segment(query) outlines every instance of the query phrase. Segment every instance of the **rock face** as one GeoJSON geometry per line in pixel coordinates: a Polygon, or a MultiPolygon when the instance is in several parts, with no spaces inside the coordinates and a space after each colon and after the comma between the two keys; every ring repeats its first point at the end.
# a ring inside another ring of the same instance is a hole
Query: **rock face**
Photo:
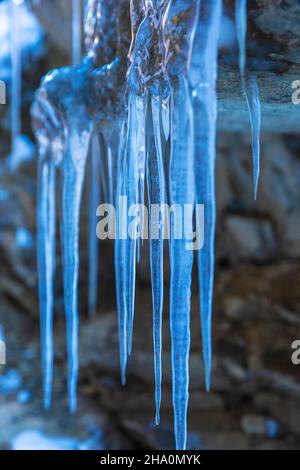
{"type": "MultiPolygon", "coordinates": [[[[300,80],[300,38],[299,33],[300,9],[298,4],[292,0],[284,1],[255,0],[248,3],[248,52],[247,73],[256,75],[259,83],[262,106],[262,130],[266,132],[281,133],[297,132],[300,130],[299,105],[292,104],[292,96],[295,90],[292,86],[294,81],[300,80]]],[[[234,26],[234,0],[225,0],[224,5],[223,30],[221,47],[218,91],[219,99],[219,130],[249,132],[249,120],[247,107],[242,93],[237,63],[237,49],[234,26]]],[[[47,0],[32,6],[47,32],[51,40],[68,55],[71,49],[71,2],[61,2],[57,0],[47,0]]]]}

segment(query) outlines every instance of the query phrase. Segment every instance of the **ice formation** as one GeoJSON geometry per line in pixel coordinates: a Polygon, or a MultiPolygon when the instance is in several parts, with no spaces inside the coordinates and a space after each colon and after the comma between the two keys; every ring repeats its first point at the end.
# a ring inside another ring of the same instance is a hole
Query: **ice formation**
{"type": "Polygon", "coordinates": [[[252,148],[253,170],[254,192],[254,198],[257,198],[260,170],[260,139],[261,117],[261,107],[259,95],[259,87],[255,76],[251,76],[246,78],[245,74],[246,62],[246,47],[247,25],[247,0],[236,0],[236,9],[235,13],[236,23],[236,27],[239,50],[239,66],[242,83],[242,87],[248,107],[252,133],[252,148]]]}
{"type": "MultiPolygon", "coordinates": [[[[136,265],[140,256],[140,237],[124,235],[124,227],[130,226],[135,236],[143,231],[146,221],[122,210],[121,203],[127,208],[144,204],[146,191],[149,205],[193,207],[197,204],[205,205],[204,246],[197,252],[198,262],[201,318],[206,387],[209,391],[212,362],[211,330],[214,274],[214,247],[216,212],[215,183],[217,100],[216,87],[219,35],[222,16],[222,0],[121,0],[88,0],[86,5],[85,38],[86,55],[79,65],[52,71],[43,79],[32,109],[33,123],[39,146],[38,243],[39,283],[41,319],[42,353],[45,407],[51,404],[53,365],[53,293],[55,261],[56,215],[56,170],[60,169],[62,219],[61,223],[62,239],[64,293],[67,329],[67,344],[69,364],[68,381],[70,410],[75,411],[78,367],[78,296],[80,206],[87,163],[90,160],[91,191],[89,200],[90,220],[89,250],[90,254],[89,309],[95,312],[97,299],[97,246],[94,217],[101,193],[105,201],[116,204],[117,220],[115,247],[115,262],[121,372],[122,383],[126,382],[126,365],[132,350],[135,298],[136,265]]],[[[190,322],[190,309],[193,251],[186,248],[186,242],[191,240],[196,215],[193,209],[186,212],[184,221],[171,214],[168,228],[163,211],[150,214],[150,255],[152,288],[156,423],[160,418],[162,368],[161,364],[164,291],[163,267],[164,259],[164,231],[169,229],[170,281],[170,323],[172,347],[174,427],[177,449],[186,449],[189,376],[190,322]],[[188,228],[180,240],[176,235],[179,227],[184,222],[188,228]]],[[[246,16],[242,1],[238,15],[240,50],[240,68],[248,99],[253,131],[256,188],[258,179],[260,110],[257,82],[251,79],[247,84],[244,78],[246,16]]]]}
{"type": "Polygon", "coordinates": [[[81,22],[82,24],[81,0],[72,0],[72,61],[74,65],[80,64],[81,54],[81,22]]]}
{"type": "MultiPolygon", "coordinates": [[[[56,203],[55,198],[56,168],[60,169],[61,178],[62,214],[62,247],[64,271],[63,280],[67,330],[67,345],[69,361],[69,404],[72,411],[76,410],[76,393],[78,369],[78,302],[77,297],[79,265],[79,227],[80,209],[83,185],[90,144],[93,133],[98,138],[102,161],[107,175],[111,175],[109,191],[113,194],[115,173],[113,168],[108,168],[108,163],[117,160],[116,136],[119,132],[123,104],[122,100],[126,69],[126,55],[129,45],[129,32],[120,30],[116,35],[118,26],[123,27],[116,22],[121,16],[126,19],[126,1],[100,3],[94,0],[89,0],[88,5],[88,12],[86,24],[86,56],[80,65],[52,71],[44,79],[38,92],[32,109],[33,123],[39,147],[38,239],[39,289],[41,312],[42,359],[44,374],[45,407],[50,407],[53,369],[53,283],[55,257],[56,203]],[[123,52],[123,57],[117,58],[118,51],[123,52]],[[101,16],[97,13],[101,6],[101,16]],[[113,156],[110,160],[107,155],[113,156]]],[[[96,272],[95,265],[90,271],[96,272]]],[[[93,278],[92,285],[97,282],[93,278]]],[[[97,157],[94,152],[93,160],[97,157]]]]}

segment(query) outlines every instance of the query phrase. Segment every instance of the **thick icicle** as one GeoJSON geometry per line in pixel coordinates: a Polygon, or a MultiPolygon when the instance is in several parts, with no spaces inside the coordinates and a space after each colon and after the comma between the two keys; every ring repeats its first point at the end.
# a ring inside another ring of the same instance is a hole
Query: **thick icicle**
{"type": "Polygon", "coordinates": [[[195,199],[194,176],[194,119],[189,85],[186,76],[190,67],[191,55],[196,26],[199,18],[200,0],[175,0],[169,3],[168,15],[165,21],[164,34],[166,69],[171,86],[170,121],[170,146],[169,191],[169,202],[172,208],[170,220],[170,243],[171,279],[170,302],[170,315],[172,350],[174,426],[176,445],[176,449],[185,449],[187,438],[187,419],[189,372],[190,326],[190,306],[191,282],[193,259],[193,247],[186,244],[192,244],[193,216],[195,199]],[[179,217],[178,210],[184,212],[179,217]]]}
{"type": "Polygon", "coordinates": [[[246,80],[245,79],[246,55],[247,18],[247,0],[236,0],[236,9],[235,13],[236,23],[236,27],[239,50],[239,67],[241,76],[243,92],[245,96],[249,112],[252,134],[252,150],[253,170],[254,192],[254,197],[256,201],[260,172],[260,138],[261,116],[261,107],[259,95],[259,87],[256,78],[253,76],[246,80]]]}
{"type": "Polygon", "coordinates": [[[42,94],[38,91],[32,110],[32,121],[39,147],[38,178],[37,230],[37,242],[39,294],[41,333],[41,356],[43,373],[44,395],[44,405],[46,409],[50,408],[52,393],[53,359],[53,336],[52,325],[53,321],[54,289],[55,251],[56,218],[55,197],[55,170],[61,159],[64,143],[63,135],[55,112],[48,107],[48,103],[42,94]]]}
{"type": "Polygon", "coordinates": [[[204,232],[204,245],[202,250],[198,250],[198,263],[200,291],[200,302],[203,348],[203,354],[205,366],[206,390],[210,390],[212,359],[211,329],[214,279],[214,249],[216,214],[215,177],[217,103],[216,88],[218,47],[218,42],[222,10],[222,0],[209,0],[203,6],[203,10],[195,39],[190,79],[193,90],[193,104],[195,115],[195,170],[196,204],[204,204],[205,209],[204,232]]]}
{"type": "Polygon", "coordinates": [[[86,162],[91,133],[91,129],[80,130],[79,128],[71,126],[69,132],[66,151],[63,161],[63,179],[62,202],[62,230],[63,236],[62,245],[64,272],[64,296],[66,316],[68,360],[69,364],[68,381],[69,408],[73,413],[76,409],[77,397],[76,398],[78,371],[78,286],[79,264],[79,237],[80,209],[86,162]]]}
{"type": "Polygon", "coordinates": [[[125,175],[126,169],[125,165],[126,159],[126,148],[127,124],[124,123],[121,133],[120,144],[118,159],[118,178],[117,176],[116,211],[117,221],[116,226],[115,257],[116,289],[117,298],[118,316],[119,341],[121,378],[123,386],[126,382],[127,350],[127,302],[126,298],[127,292],[127,264],[126,260],[127,254],[126,250],[127,246],[127,215],[126,182],[125,175]]]}
{"type": "Polygon", "coordinates": [[[235,11],[235,17],[237,37],[239,50],[239,68],[242,79],[244,79],[246,62],[246,48],[247,26],[247,0],[236,0],[235,11]]]}
{"type": "MultiPolygon", "coordinates": [[[[148,200],[150,207],[152,203],[159,204],[164,202],[166,198],[165,177],[165,162],[166,138],[163,123],[163,118],[166,114],[162,108],[163,100],[163,91],[165,84],[163,65],[164,56],[163,21],[170,1],[153,0],[145,1],[131,0],[131,16],[133,37],[129,55],[131,62],[128,85],[131,91],[131,96],[136,96],[135,113],[140,121],[135,139],[138,146],[138,157],[135,158],[137,166],[137,174],[132,176],[138,180],[136,202],[144,205],[145,155],[145,143],[147,131],[147,152],[148,162],[147,166],[148,200]],[[143,109],[139,111],[140,103],[143,109]],[[146,111],[146,102],[148,107],[146,111]],[[154,56],[156,60],[152,60],[154,56]]],[[[153,307],[153,330],[156,412],[156,422],[159,422],[160,405],[161,401],[161,379],[162,375],[161,366],[162,333],[163,279],[163,220],[151,221],[151,230],[159,221],[158,239],[150,239],[150,253],[153,307]]],[[[140,232],[144,234],[144,221],[142,212],[140,223],[140,232]]],[[[139,259],[140,240],[138,240],[137,251],[137,258],[139,259]]],[[[135,152],[136,143],[131,149],[135,152]]],[[[134,242],[129,242],[132,248],[134,242]]],[[[134,318],[129,312],[129,318],[134,318]]],[[[131,261],[133,267],[135,262],[131,261]]],[[[133,163],[133,154],[131,158],[133,163]]]]}
{"type": "MultiPolygon", "coordinates": [[[[145,131],[147,99],[146,84],[148,68],[149,50],[153,35],[150,29],[151,19],[151,13],[153,9],[152,1],[147,2],[135,0],[130,0],[132,28],[132,40],[129,53],[130,66],[128,73],[128,103],[127,110],[128,116],[126,154],[125,167],[126,193],[128,200],[128,208],[144,203],[144,190],[146,155],[146,136],[145,131]]],[[[143,213],[141,214],[129,214],[128,220],[129,226],[126,261],[127,291],[126,295],[127,307],[127,353],[131,355],[134,312],[135,290],[136,263],[139,258],[140,246],[139,237],[143,229],[143,213]]]]}
{"type": "MultiPolygon", "coordinates": [[[[127,147],[126,160],[126,177],[128,205],[129,210],[133,206],[141,203],[142,193],[144,186],[146,147],[145,123],[146,117],[146,98],[130,94],[129,98],[127,147]]],[[[141,233],[141,214],[128,214],[134,217],[133,221],[128,220],[131,229],[128,237],[127,244],[127,307],[128,321],[127,325],[128,329],[128,354],[131,355],[132,346],[135,294],[136,263],[137,257],[137,240],[141,233]]]]}
{"type": "Polygon", "coordinates": [[[55,166],[51,158],[51,154],[50,145],[40,147],[38,186],[37,236],[39,285],[40,317],[41,319],[41,353],[43,373],[44,389],[44,405],[47,410],[51,405],[52,390],[53,368],[53,301],[54,292],[53,281],[55,266],[55,231],[56,221],[55,198],[55,166]]]}
{"type": "Polygon", "coordinates": [[[100,171],[100,151],[97,137],[93,135],[91,146],[90,165],[90,194],[88,210],[89,214],[89,287],[88,298],[89,314],[92,315],[96,312],[97,302],[97,294],[98,288],[97,284],[98,274],[98,257],[99,249],[98,240],[96,234],[96,228],[97,224],[96,213],[100,198],[100,183],[99,179],[100,171]]]}
{"type": "Polygon", "coordinates": [[[162,371],[161,359],[162,349],[162,329],[163,295],[164,288],[163,281],[163,259],[164,237],[164,227],[166,216],[164,212],[166,201],[165,172],[164,167],[164,134],[162,120],[162,102],[161,97],[153,97],[148,111],[147,130],[147,174],[148,202],[150,210],[150,257],[153,311],[153,332],[154,354],[155,391],[156,413],[156,424],[158,425],[160,421],[161,391],[162,371]],[[162,210],[156,213],[152,212],[152,205],[155,205],[162,210]]]}
{"type": "Polygon", "coordinates": [[[82,28],[81,24],[82,20],[81,0],[72,0],[72,59],[73,65],[79,65],[81,58],[81,50],[82,28]]]}
{"type": "Polygon", "coordinates": [[[183,211],[186,206],[194,207],[193,159],[193,115],[188,85],[184,77],[180,77],[177,85],[173,85],[172,93],[171,118],[171,149],[169,179],[170,191],[170,204],[179,206],[179,213],[175,211],[175,215],[171,210],[170,229],[170,253],[171,275],[170,300],[170,321],[172,348],[173,391],[174,423],[176,448],[183,451],[186,447],[187,431],[187,417],[189,374],[190,324],[190,310],[191,280],[193,260],[193,251],[188,249],[186,244],[191,242],[191,233],[193,225],[193,210],[183,211]],[[181,226],[185,233],[178,234],[181,226]]]}

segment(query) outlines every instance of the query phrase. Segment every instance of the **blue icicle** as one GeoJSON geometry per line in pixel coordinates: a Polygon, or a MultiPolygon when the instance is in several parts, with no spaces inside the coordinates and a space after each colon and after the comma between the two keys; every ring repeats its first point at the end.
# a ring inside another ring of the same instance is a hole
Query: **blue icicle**
{"type": "Polygon", "coordinates": [[[79,239],[80,209],[85,170],[85,166],[91,133],[90,131],[81,131],[71,126],[68,138],[67,147],[63,162],[63,180],[62,203],[62,225],[63,241],[62,239],[64,274],[64,297],[66,316],[67,342],[68,358],[68,389],[69,405],[71,412],[75,412],[77,403],[78,356],[78,286],[79,264],[79,239]]]}
{"type": "Polygon", "coordinates": [[[256,201],[257,196],[260,173],[260,141],[261,119],[261,106],[259,94],[259,87],[255,76],[250,76],[246,81],[246,91],[247,103],[249,111],[252,133],[252,144],[253,166],[254,194],[254,198],[256,201]]]}
{"type": "Polygon", "coordinates": [[[215,257],[214,252],[216,217],[215,172],[216,150],[216,131],[217,109],[216,81],[217,77],[218,42],[222,12],[222,0],[208,0],[204,6],[204,12],[200,19],[199,27],[196,33],[191,72],[191,83],[194,89],[193,94],[193,101],[195,116],[195,170],[196,204],[204,204],[205,209],[204,232],[204,245],[202,250],[198,250],[198,262],[202,335],[206,389],[210,391],[211,381],[212,355],[212,340],[211,335],[215,257]]]}
{"type": "Polygon", "coordinates": [[[91,168],[90,175],[91,182],[89,208],[89,292],[88,296],[89,314],[92,315],[95,313],[97,305],[97,294],[98,264],[98,260],[99,246],[96,234],[96,228],[97,224],[96,213],[100,198],[100,183],[99,179],[100,171],[100,151],[97,136],[93,135],[91,146],[90,167],[91,168]]]}
{"type": "Polygon", "coordinates": [[[14,169],[16,163],[18,158],[18,143],[21,133],[21,104],[22,82],[22,58],[21,27],[22,25],[20,20],[21,16],[20,5],[15,2],[16,1],[10,0],[10,8],[11,21],[10,25],[11,45],[11,117],[11,152],[9,164],[11,169],[14,169]]]}
{"type": "MultiPolygon", "coordinates": [[[[145,124],[146,112],[146,99],[131,93],[129,99],[128,122],[128,142],[126,156],[126,175],[128,206],[129,208],[140,203],[143,199],[145,166],[146,146],[145,124]]],[[[137,250],[138,224],[141,231],[141,218],[135,217],[133,221],[128,220],[132,228],[132,234],[128,236],[127,245],[127,256],[126,260],[127,264],[127,309],[128,321],[127,325],[128,353],[130,356],[132,349],[133,327],[134,317],[136,272],[137,250]]]]}
{"type": "Polygon", "coordinates": [[[241,77],[244,78],[246,62],[246,48],[247,26],[247,0],[236,0],[235,11],[236,28],[237,36],[239,51],[239,66],[241,77]]]}
{"type": "Polygon", "coordinates": [[[98,144],[101,157],[99,161],[100,165],[100,179],[101,193],[103,198],[105,202],[109,202],[110,198],[110,193],[109,182],[107,174],[107,169],[105,163],[105,156],[107,151],[106,147],[106,143],[104,138],[100,133],[99,135],[98,144]]]}
{"type": "Polygon", "coordinates": [[[82,14],[81,9],[81,0],[72,0],[72,59],[73,65],[79,65],[81,58],[81,43],[82,29],[81,25],[82,17],[81,19],[82,14]]]}
{"type": "Polygon", "coordinates": [[[160,421],[161,392],[162,370],[161,358],[162,350],[162,322],[164,289],[163,278],[163,261],[164,231],[165,215],[163,212],[166,201],[166,194],[163,150],[164,142],[162,123],[162,104],[161,97],[153,97],[151,100],[151,107],[149,111],[147,129],[147,174],[148,202],[150,210],[150,256],[153,310],[153,332],[154,354],[155,391],[156,413],[156,424],[158,425],[160,421]],[[156,214],[151,211],[152,204],[163,209],[156,214]]]}
{"type": "MultiPolygon", "coordinates": [[[[174,214],[171,210],[170,223],[170,253],[171,275],[170,298],[170,320],[172,353],[174,425],[176,444],[176,449],[181,450],[186,449],[187,431],[187,419],[189,372],[190,326],[190,311],[191,279],[193,260],[193,251],[186,248],[187,238],[186,234],[182,234],[181,238],[176,236],[177,229],[182,222],[182,227],[192,227],[193,212],[190,210],[190,220],[184,219],[182,215],[175,218],[174,214]]],[[[194,205],[194,194],[193,173],[194,169],[193,160],[194,139],[193,132],[193,115],[188,86],[185,78],[180,77],[178,82],[173,85],[172,94],[171,117],[171,149],[169,178],[170,192],[170,205],[177,204],[181,209],[187,204],[194,205]]]]}
{"type": "Polygon", "coordinates": [[[44,405],[45,409],[49,409],[51,405],[52,395],[53,365],[53,358],[54,354],[53,345],[53,303],[54,289],[53,282],[55,266],[55,231],[56,221],[55,198],[55,165],[51,161],[49,147],[40,147],[38,185],[37,236],[39,287],[40,317],[41,325],[41,354],[43,374],[44,396],[44,405]]]}
{"type": "Polygon", "coordinates": [[[127,135],[127,123],[124,123],[121,132],[118,160],[117,191],[116,196],[116,215],[117,219],[116,228],[115,253],[116,290],[118,314],[119,343],[120,359],[121,381],[124,386],[126,382],[127,350],[127,302],[126,298],[127,294],[127,250],[127,201],[125,209],[123,206],[126,195],[126,148],[128,143],[126,139],[127,135]]]}
{"type": "Polygon", "coordinates": [[[245,96],[249,112],[252,134],[252,149],[253,169],[254,191],[254,199],[257,200],[257,195],[260,172],[260,139],[261,117],[261,107],[259,95],[259,87],[256,78],[253,76],[246,80],[245,79],[246,53],[247,20],[247,0],[236,0],[236,10],[235,14],[236,20],[236,27],[239,50],[239,67],[241,76],[243,92],[245,96]]]}
{"type": "Polygon", "coordinates": [[[111,147],[108,147],[107,152],[107,164],[108,168],[109,194],[109,200],[110,204],[114,204],[115,200],[115,179],[116,165],[115,167],[114,159],[116,159],[116,155],[113,154],[111,147]]]}

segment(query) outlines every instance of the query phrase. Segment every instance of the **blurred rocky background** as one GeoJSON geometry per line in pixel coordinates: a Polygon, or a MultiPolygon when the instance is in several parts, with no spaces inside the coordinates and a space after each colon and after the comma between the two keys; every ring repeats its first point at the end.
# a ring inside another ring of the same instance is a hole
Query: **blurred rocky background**
{"type": "MultiPolygon", "coordinates": [[[[300,108],[291,104],[292,80],[300,79],[299,60],[299,29],[300,7],[296,1],[257,1],[250,2],[249,23],[249,67],[257,73],[261,87],[263,112],[262,171],[257,202],[253,201],[251,150],[251,139],[245,104],[240,92],[236,64],[236,49],[232,21],[232,2],[227,0],[224,21],[226,25],[222,46],[219,92],[220,100],[217,177],[218,217],[216,250],[217,258],[213,337],[214,341],[214,363],[212,392],[207,394],[204,390],[196,274],[193,291],[191,369],[189,419],[189,447],[193,449],[300,449],[300,366],[291,364],[292,342],[300,336],[300,137],[297,133],[300,122],[300,108]]],[[[162,422],[158,428],[154,423],[154,388],[152,346],[152,312],[149,270],[148,247],[144,244],[142,260],[139,266],[133,355],[130,361],[126,388],[120,385],[113,263],[113,247],[110,242],[100,244],[99,306],[96,317],[89,319],[87,313],[87,256],[85,230],[85,201],[83,207],[80,293],[80,356],[79,409],[76,415],[70,416],[67,409],[66,390],[66,359],[60,259],[58,251],[55,334],[56,342],[55,358],[54,401],[50,414],[43,411],[39,343],[39,328],[35,244],[36,158],[22,163],[18,171],[11,174],[7,167],[7,157],[10,151],[10,74],[3,78],[7,84],[7,105],[0,107],[0,332],[7,345],[7,365],[0,368],[0,448],[167,449],[174,447],[173,436],[169,329],[168,324],[168,268],[165,287],[162,422]]],[[[41,1],[35,10],[46,34],[31,48],[23,69],[22,110],[23,133],[33,140],[29,117],[29,107],[41,76],[50,69],[70,62],[68,34],[71,18],[64,6],[69,1],[41,1]]],[[[0,47],[0,63],[4,52],[2,40],[0,47]]]]}

